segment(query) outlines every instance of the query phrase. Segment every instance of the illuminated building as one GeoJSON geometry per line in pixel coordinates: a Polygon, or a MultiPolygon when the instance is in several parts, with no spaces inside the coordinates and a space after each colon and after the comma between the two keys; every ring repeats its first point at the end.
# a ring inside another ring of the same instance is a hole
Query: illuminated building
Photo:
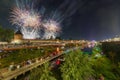
{"type": "Polygon", "coordinates": [[[14,33],[14,40],[13,38],[12,43],[22,43],[23,39],[23,35],[19,29],[18,31],[14,33]]]}

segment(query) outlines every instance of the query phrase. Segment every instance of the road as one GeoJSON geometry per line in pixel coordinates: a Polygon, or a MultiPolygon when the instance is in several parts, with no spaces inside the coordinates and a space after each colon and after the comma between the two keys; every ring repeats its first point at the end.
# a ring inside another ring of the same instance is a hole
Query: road
{"type": "Polygon", "coordinates": [[[73,50],[77,49],[79,48],[70,48],[72,49],[68,49],[64,51],[63,52],[51,57],[48,57],[42,60],[40,60],[36,62],[29,65],[26,65],[20,68],[13,71],[9,71],[2,73],[3,78],[0,80],[10,80],[17,77],[18,76],[22,74],[24,74],[29,71],[35,68],[36,68],[41,65],[56,58],[60,56],[73,50]]]}
{"type": "Polygon", "coordinates": [[[46,47],[50,46],[57,47],[66,46],[63,44],[40,44],[38,45],[16,45],[18,46],[14,45],[7,45],[0,48],[1,51],[10,51],[24,49],[33,49],[36,48],[34,49],[42,47],[46,47]]]}
{"type": "Polygon", "coordinates": [[[35,68],[36,68],[41,65],[49,61],[58,57],[62,55],[64,53],[60,53],[62,54],[59,54],[53,57],[49,57],[45,59],[44,59],[41,61],[36,62],[29,65],[27,65],[21,68],[17,69],[13,71],[9,71],[4,73],[2,73],[3,78],[0,80],[10,80],[17,77],[18,76],[27,72],[35,68]]]}

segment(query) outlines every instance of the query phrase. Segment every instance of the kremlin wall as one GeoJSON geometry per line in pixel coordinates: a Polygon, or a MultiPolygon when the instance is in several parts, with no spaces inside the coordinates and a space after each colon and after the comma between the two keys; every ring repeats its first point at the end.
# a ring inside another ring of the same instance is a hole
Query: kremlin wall
{"type": "Polygon", "coordinates": [[[23,39],[23,35],[19,29],[18,31],[14,33],[14,37],[12,41],[10,42],[14,44],[28,43],[55,43],[53,42],[58,43],[76,43],[85,42],[87,41],[81,40],[64,40],[54,39],[50,40],[52,39],[45,40],[41,39],[23,39]]]}

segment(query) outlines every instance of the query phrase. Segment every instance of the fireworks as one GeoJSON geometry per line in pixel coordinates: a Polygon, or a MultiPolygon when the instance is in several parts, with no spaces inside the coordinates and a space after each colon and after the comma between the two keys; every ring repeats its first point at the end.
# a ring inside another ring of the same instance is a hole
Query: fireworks
{"type": "Polygon", "coordinates": [[[12,20],[11,21],[12,23],[20,26],[29,27],[39,27],[41,23],[40,22],[40,18],[39,14],[34,12],[35,11],[25,10],[24,8],[24,10],[17,8],[15,8],[12,13],[13,15],[11,17],[12,20]]]}
{"type": "Polygon", "coordinates": [[[45,12],[41,10],[41,11],[36,10],[38,9],[34,9],[34,5],[31,1],[30,3],[30,0],[23,0],[25,1],[19,0],[20,1],[16,0],[16,6],[12,11],[11,13],[10,20],[12,24],[17,26],[20,30],[21,28],[22,35],[23,33],[23,38],[26,39],[34,39],[39,38],[46,39],[50,39],[51,37],[54,38],[59,35],[59,34],[61,31],[60,23],[59,14],[58,15],[55,11],[54,15],[52,12],[52,16],[51,13],[50,15],[52,18],[49,17],[49,19],[46,19],[42,20],[42,17],[45,17],[41,14],[39,13],[43,13],[45,12]],[[43,34],[42,32],[43,36],[39,33],[41,33],[41,29],[43,29],[44,33],[43,34]]]}
{"type": "Polygon", "coordinates": [[[51,20],[49,20],[44,24],[43,24],[45,29],[45,33],[43,37],[43,38],[48,39],[52,38],[55,39],[58,34],[59,36],[60,30],[61,32],[60,24],[55,21],[51,20]]]}
{"type": "Polygon", "coordinates": [[[25,1],[19,0],[20,1],[16,0],[16,7],[12,10],[11,14],[13,14],[9,17],[12,17],[10,19],[12,24],[18,26],[16,27],[20,28],[23,35],[23,38],[28,39],[34,39],[39,37],[39,31],[41,23],[41,16],[39,12],[39,11],[36,10],[32,7],[34,6],[32,2],[29,1],[31,0],[23,0],[25,1]]]}

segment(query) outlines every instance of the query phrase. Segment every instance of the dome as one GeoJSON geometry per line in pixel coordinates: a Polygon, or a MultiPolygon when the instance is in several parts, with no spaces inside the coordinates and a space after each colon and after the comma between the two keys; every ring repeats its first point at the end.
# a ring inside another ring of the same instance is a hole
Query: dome
{"type": "Polygon", "coordinates": [[[23,35],[20,30],[19,30],[14,33],[17,34],[23,35]]]}

